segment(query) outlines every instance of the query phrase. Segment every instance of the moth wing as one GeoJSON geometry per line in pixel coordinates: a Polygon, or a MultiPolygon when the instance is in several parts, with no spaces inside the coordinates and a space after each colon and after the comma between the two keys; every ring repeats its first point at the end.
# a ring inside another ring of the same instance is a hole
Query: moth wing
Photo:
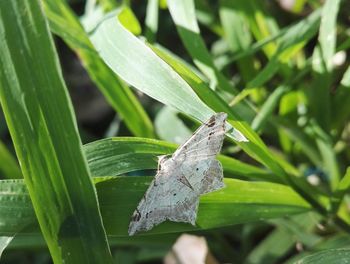
{"type": "Polygon", "coordinates": [[[223,182],[223,170],[220,162],[213,158],[212,159],[194,160],[195,161],[190,160],[183,163],[180,170],[186,177],[190,185],[192,186],[193,190],[199,194],[203,194],[211,192],[222,188],[225,186],[223,182]]]}
{"type": "Polygon", "coordinates": [[[225,134],[226,126],[225,121],[226,123],[227,113],[217,113],[195,131],[193,135],[182,145],[177,149],[173,155],[173,159],[197,159],[195,160],[207,159],[210,157],[214,157],[220,152],[225,134]]]}
{"type": "Polygon", "coordinates": [[[133,214],[128,231],[129,235],[133,235],[140,231],[147,231],[151,229],[155,226],[167,220],[178,222],[187,222],[194,225],[199,201],[198,202],[199,195],[195,192],[185,183],[181,181],[181,175],[175,175],[181,171],[173,171],[171,175],[166,174],[162,168],[157,174],[133,214]]]}

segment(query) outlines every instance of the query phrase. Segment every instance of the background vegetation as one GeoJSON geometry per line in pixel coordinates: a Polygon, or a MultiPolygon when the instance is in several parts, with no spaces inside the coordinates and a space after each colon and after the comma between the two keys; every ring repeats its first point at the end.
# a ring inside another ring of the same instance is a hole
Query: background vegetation
{"type": "Polygon", "coordinates": [[[349,257],[350,203],[348,193],[350,185],[349,153],[350,135],[350,70],[347,57],[350,44],[348,11],[350,7],[348,1],[328,0],[262,1],[258,0],[232,1],[156,0],[119,2],[112,0],[87,1],[41,0],[0,0],[0,97],[2,111],[0,117],[0,253],[6,248],[1,259],[2,263],[160,263],[181,233],[185,232],[206,237],[212,255],[218,262],[251,263],[345,263],[349,257]],[[195,128],[215,112],[226,112],[230,123],[248,138],[249,142],[235,142],[235,134],[229,134],[219,158],[224,168],[226,189],[201,197],[196,227],[179,223],[165,223],[142,235],[128,238],[127,229],[131,215],[152,177],[155,173],[158,155],[172,153],[178,144],[191,135],[195,128]]]}

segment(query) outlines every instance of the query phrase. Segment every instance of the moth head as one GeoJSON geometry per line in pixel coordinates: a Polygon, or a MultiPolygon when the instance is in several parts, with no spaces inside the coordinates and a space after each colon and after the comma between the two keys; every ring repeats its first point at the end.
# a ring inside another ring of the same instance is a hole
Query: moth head
{"type": "Polygon", "coordinates": [[[162,156],[158,156],[158,170],[159,170],[161,169],[163,164],[169,159],[170,155],[160,155],[162,156]]]}

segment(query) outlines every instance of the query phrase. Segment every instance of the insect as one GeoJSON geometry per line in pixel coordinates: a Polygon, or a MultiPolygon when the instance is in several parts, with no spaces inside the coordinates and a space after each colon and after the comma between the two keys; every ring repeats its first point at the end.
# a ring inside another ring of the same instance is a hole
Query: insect
{"type": "Polygon", "coordinates": [[[149,187],[133,214],[128,231],[129,235],[133,235],[140,231],[146,231],[167,220],[178,222],[187,222],[195,225],[200,195],[220,189],[224,187],[222,166],[216,158],[221,149],[226,131],[233,128],[226,124],[227,113],[217,113],[195,131],[193,135],[170,156],[160,156],[158,162],[158,172],[149,187]]]}

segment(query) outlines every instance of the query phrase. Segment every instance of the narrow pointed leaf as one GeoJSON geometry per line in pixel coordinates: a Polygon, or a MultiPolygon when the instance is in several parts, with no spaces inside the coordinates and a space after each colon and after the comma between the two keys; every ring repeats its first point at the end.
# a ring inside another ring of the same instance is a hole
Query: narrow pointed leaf
{"type": "MultiPolygon", "coordinates": [[[[39,1],[35,0],[31,1],[13,0],[15,1],[0,1],[0,74],[0,97],[1,103],[20,164],[25,181],[35,212],[36,218],[31,208],[29,213],[32,220],[37,218],[54,262],[59,263],[79,263],[83,262],[104,263],[111,263],[111,257],[100,214],[95,190],[89,172],[74,118],[73,109],[62,76],[52,38],[49,32],[47,23],[43,15],[39,1]]],[[[15,196],[3,202],[11,213],[13,223],[4,224],[4,214],[1,214],[1,225],[6,226],[11,230],[16,221],[24,221],[27,215],[25,211],[14,211],[9,202],[14,201],[26,202],[31,206],[27,193],[23,198],[15,196]]],[[[25,226],[23,222],[12,231],[18,232],[25,226]]],[[[13,195],[12,189],[8,189],[6,193],[13,195]]],[[[21,192],[26,189],[22,182],[21,192]]]]}

